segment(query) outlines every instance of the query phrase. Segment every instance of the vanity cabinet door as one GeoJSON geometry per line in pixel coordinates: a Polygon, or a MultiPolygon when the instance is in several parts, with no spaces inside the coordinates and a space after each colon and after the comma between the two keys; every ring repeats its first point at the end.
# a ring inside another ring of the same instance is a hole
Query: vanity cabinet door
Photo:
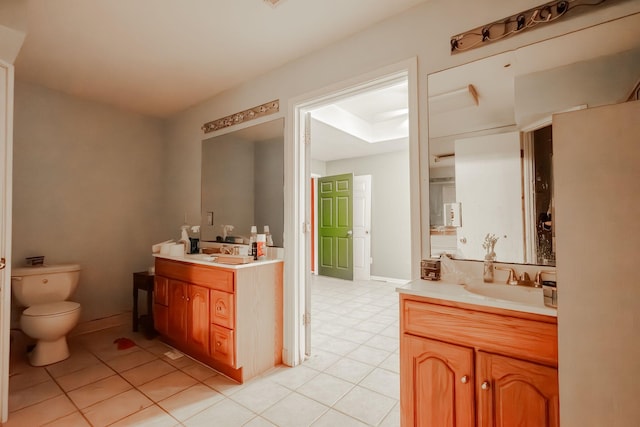
{"type": "Polygon", "coordinates": [[[209,313],[210,309],[209,302],[209,289],[200,286],[192,285],[188,285],[187,300],[187,341],[189,345],[193,350],[203,354],[209,354],[210,324],[210,318],[209,313]]]}
{"type": "Polygon", "coordinates": [[[168,335],[168,321],[169,317],[168,310],[168,285],[169,279],[161,276],[155,276],[154,281],[154,300],[153,311],[154,327],[157,332],[163,335],[168,335]]]}
{"type": "Polygon", "coordinates": [[[211,290],[211,315],[212,323],[230,329],[234,329],[234,295],[226,292],[211,290]]]}
{"type": "Polygon", "coordinates": [[[231,367],[235,367],[234,346],[234,331],[215,325],[211,325],[211,355],[214,359],[231,367]]]}
{"type": "Polygon", "coordinates": [[[180,342],[186,342],[187,338],[187,305],[188,301],[187,284],[176,280],[169,280],[168,330],[167,335],[171,338],[180,342]]]}
{"type": "Polygon", "coordinates": [[[478,427],[506,427],[510,426],[535,427],[559,427],[559,405],[558,374],[557,369],[535,363],[489,353],[478,350],[477,356],[476,379],[478,410],[478,427]]]}
{"type": "Polygon", "coordinates": [[[153,292],[154,303],[159,304],[166,306],[168,305],[168,285],[169,279],[165,277],[155,275],[154,280],[154,294],[153,292]]]}
{"type": "Polygon", "coordinates": [[[474,395],[474,349],[405,334],[401,344],[401,378],[402,426],[460,427],[465,426],[473,426],[475,422],[474,395]]]}

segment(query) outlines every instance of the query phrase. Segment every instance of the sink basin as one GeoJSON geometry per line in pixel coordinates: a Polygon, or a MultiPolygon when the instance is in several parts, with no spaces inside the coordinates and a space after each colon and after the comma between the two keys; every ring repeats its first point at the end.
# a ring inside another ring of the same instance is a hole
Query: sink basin
{"type": "Polygon", "coordinates": [[[212,262],[216,260],[216,257],[209,254],[189,254],[185,255],[186,260],[187,259],[191,259],[195,260],[212,262]]]}
{"type": "Polygon", "coordinates": [[[542,288],[537,288],[521,286],[501,284],[483,284],[477,284],[465,285],[465,289],[470,292],[484,297],[531,305],[544,305],[543,291],[542,288]]]}

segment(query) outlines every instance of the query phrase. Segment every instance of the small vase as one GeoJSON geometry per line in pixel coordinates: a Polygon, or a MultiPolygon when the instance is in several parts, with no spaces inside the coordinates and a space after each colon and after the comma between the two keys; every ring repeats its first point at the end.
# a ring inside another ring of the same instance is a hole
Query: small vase
{"type": "Polygon", "coordinates": [[[483,272],[483,281],[486,283],[492,283],[494,280],[494,261],[495,257],[491,254],[487,254],[484,259],[483,272]]]}

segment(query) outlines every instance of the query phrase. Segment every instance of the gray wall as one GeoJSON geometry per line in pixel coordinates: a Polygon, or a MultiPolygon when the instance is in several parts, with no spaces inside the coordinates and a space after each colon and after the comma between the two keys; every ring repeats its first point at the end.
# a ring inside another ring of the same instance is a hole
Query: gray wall
{"type": "Polygon", "coordinates": [[[150,246],[166,236],[161,230],[163,174],[164,166],[163,122],[95,103],[80,100],[37,86],[16,81],[15,91],[13,213],[13,267],[23,266],[26,256],[44,255],[47,264],[78,262],[82,267],[79,287],[73,299],[82,304],[82,320],[94,319],[131,310],[132,272],[146,270],[152,263],[150,246]]]}
{"type": "Polygon", "coordinates": [[[326,162],[326,176],[352,172],[355,175],[372,175],[371,226],[371,254],[373,261],[371,272],[372,276],[409,280],[411,276],[410,214],[409,151],[402,151],[372,156],[326,162]]]}

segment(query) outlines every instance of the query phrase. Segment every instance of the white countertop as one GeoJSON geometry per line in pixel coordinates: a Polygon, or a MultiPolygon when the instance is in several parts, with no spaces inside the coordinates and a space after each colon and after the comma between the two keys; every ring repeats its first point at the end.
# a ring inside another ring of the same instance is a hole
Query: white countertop
{"type": "Polygon", "coordinates": [[[161,254],[153,254],[154,257],[177,261],[187,262],[191,263],[230,269],[238,269],[249,268],[257,266],[282,262],[282,259],[271,259],[259,260],[244,264],[233,264],[219,263],[210,260],[216,257],[214,256],[209,256],[205,254],[186,254],[182,256],[173,256],[161,254]]]}
{"type": "MultiPolygon", "coordinates": [[[[465,287],[466,286],[443,281],[416,280],[397,288],[398,293],[417,296],[485,306],[497,308],[557,317],[557,309],[545,306],[540,289],[535,290],[540,292],[540,299],[539,304],[533,304],[511,301],[489,297],[468,291],[465,287]]],[[[474,284],[474,286],[501,286],[503,285],[483,284],[474,284]]]]}

